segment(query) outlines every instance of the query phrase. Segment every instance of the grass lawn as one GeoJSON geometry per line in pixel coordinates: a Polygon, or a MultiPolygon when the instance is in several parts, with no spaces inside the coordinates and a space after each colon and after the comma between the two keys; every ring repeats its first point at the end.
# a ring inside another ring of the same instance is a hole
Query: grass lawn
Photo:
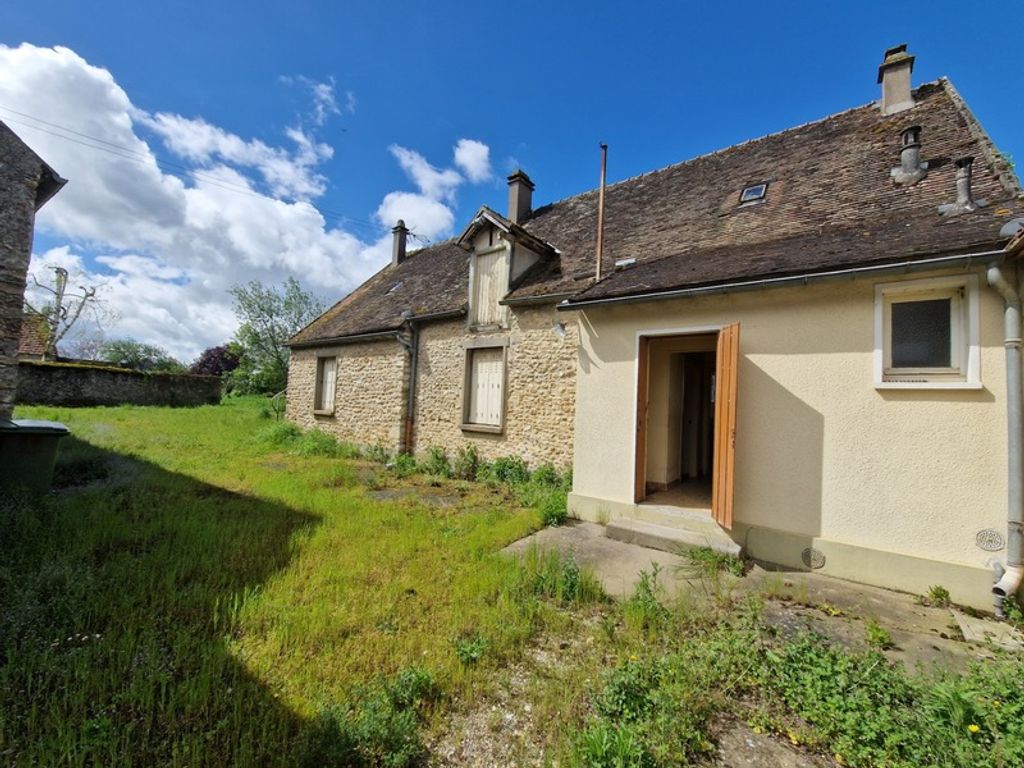
{"type": "Polygon", "coordinates": [[[497,552],[558,513],[557,479],[538,471],[530,482],[514,461],[493,467],[489,484],[431,477],[406,460],[393,469],[339,456],[338,446],[316,434],[298,438],[262,415],[258,401],[240,400],[202,408],[25,409],[18,415],[63,420],[74,432],[62,445],[54,493],[39,501],[7,498],[0,505],[0,764],[19,766],[410,766],[426,758],[425,743],[466,736],[451,729],[502,732],[493,703],[512,690],[510,708],[529,713],[519,749],[504,751],[516,763],[632,768],[706,763],[726,722],[740,722],[846,766],[1016,766],[1024,764],[1024,666],[1016,657],[999,657],[964,674],[912,675],[885,660],[881,627],[858,649],[835,647],[816,635],[782,636],[760,619],[764,595],[733,595],[721,579],[740,564],[704,556],[692,561],[709,588],[703,598],[665,599],[657,572],[646,575],[630,600],[612,604],[571,562],[534,554],[521,564],[497,552]]]}

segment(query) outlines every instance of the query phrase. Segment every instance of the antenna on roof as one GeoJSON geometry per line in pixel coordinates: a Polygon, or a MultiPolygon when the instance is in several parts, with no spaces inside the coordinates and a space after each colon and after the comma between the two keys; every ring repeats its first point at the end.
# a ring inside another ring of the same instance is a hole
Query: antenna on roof
{"type": "Polygon", "coordinates": [[[598,210],[598,215],[596,249],[596,270],[595,275],[597,281],[601,280],[602,274],[602,270],[604,230],[604,214],[606,179],[607,153],[608,145],[602,142],[600,145],[601,151],[601,165],[598,210]]]}

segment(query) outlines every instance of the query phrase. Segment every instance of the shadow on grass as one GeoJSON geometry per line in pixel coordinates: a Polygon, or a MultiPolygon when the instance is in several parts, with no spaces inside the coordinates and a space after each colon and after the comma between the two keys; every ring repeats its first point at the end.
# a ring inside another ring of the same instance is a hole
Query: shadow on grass
{"type": "Polygon", "coordinates": [[[264,683],[252,676],[231,650],[241,631],[238,609],[290,560],[293,533],[317,519],[281,505],[233,493],[128,456],[105,451],[72,437],[61,446],[54,493],[35,502],[6,495],[0,501],[0,765],[288,765],[301,721],[264,683]]]}

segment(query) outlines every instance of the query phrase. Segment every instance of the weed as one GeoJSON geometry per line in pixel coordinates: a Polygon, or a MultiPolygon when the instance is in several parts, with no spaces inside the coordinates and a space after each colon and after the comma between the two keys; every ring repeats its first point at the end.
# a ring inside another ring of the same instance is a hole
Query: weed
{"type": "Polygon", "coordinates": [[[951,606],[951,597],[948,589],[940,585],[934,585],[929,587],[927,598],[927,603],[935,607],[944,608],[951,606]]]}
{"type": "Polygon", "coordinates": [[[721,573],[727,573],[739,577],[744,575],[746,568],[746,562],[739,557],[716,550],[710,547],[698,547],[686,550],[683,554],[688,562],[690,572],[702,578],[709,578],[721,573]]]}
{"type": "Polygon", "coordinates": [[[290,446],[296,442],[301,436],[302,432],[296,425],[286,422],[279,422],[270,425],[260,430],[256,435],[256,441],[261,444],[274,448],[282,448],[290,446]]]}
{"type": "Polygon", "coordinates": [[[577,738],[574,751],[572,765],[578,768],[649,768],[656,764],[644,748],[635,726],[613,724],[603,720],[597,720],[588,726],[577,738]]]}
{"type": "Polygon", "coordinates": [[[463,480],[476,480],[480,462],[475,445],[470,444],[469,446],[459,448],[452,469],[452,473],[455,478],[463,480]]]}
{"type": "Polygon", "coordinates": [[[555,549],[543,550],[533,547],[527,552],[523,562],[523,572],[531,594],[565,603],[589,603],[598,602],[604,599],[604,594],[600,585],[590,572],[581,570],[572,556],[565,556],[555,549]]]}
{"type": "Polygon", "coordinates": [[[545,463],[536,468],[531,474],[530,479],[535,485],[556,488],[561,487],[561,478],[551,463],[545,463]]]}
{"type": "Polygon", "coordinates": [[[340,447],[335,437],[315,428],[301,435],[294,443],[292,451],[295,455],[307,457],[313,456],[334,457],[339,454],[340,447]]]}
{"type": "Polygon", "coordinates": [[[491,480],[508,485],[518,485],[527,483],[530,479],[530,473],[524,461],[520,457],[507,456],[496,459],[489,467],[489,475],[491,480]]]}
{"type": "Polygon", "coordinates": [[[539,509],[542,525],[547,526],[558,526],[563,524],[566,520],[568,516],[565,497],[559,493],[546,498],[539,509]]]}
{"type": "Polygon", "coordinates": [[[381,464],[387,464],[390,459],[390,453],[384,445],[380,443],[376,443],[366,448],[365,453],[365,457],[369,460],[381,464]]]}
{"type": "Polygon", "coordinates": [[[869,646],[881,650],[886,650],[894,647],[894,643],[893,638],[890,632],[873,618],[868,618],[865,623],[866,640],[869,646]]]}
{"type": "Polygon", "coordinates": [[[482,635],[475,633],[469,633],[456,638],[453,641],[456,656],[461,663],[467,666],[476,664],[485,654],[489,646],[487,638],[482,635]]]}
{"type": "Polygon", "coordinates": [[[426,458],[420,464],[419,469],[423,472],[427,474],[443,478],[447,478],[451,477],[453,473],[446,450],[442,447],[438,446],[431,446],[428,450],[426,458]]]}
{"type": "Polygon", "coordinates": [[[1016,595],[1010,595],[1005,598],[1003,605],[1003,610],[1007,621],[1012,625],[1019,628],[1024,628],[1024,609],[1016,595]]]}
{"type": "Polygon", "coordinates": [[[338,768],[382,766],[401,768],[419,763],[425,752],[419,731],[425,708],[437,701],[437,689],[430,674],[418,669],[406,669],[389,682],[379,682],[353,692],[353,701],[345,704],[332,704],[324,706],[299,738],[299,765],[303,768],[338,768]]]}
{"type": "Polygon", "coordinates": [[[670,614],[661,602],[664,590],[659,581],[660,567],[657,562],[652,562],[652,571],[641,570],[633,595],[624,603],[623,612],[627,626],[645,636],[652,634],[664,625],[670,614]]]}
{"type": "Polygon", "coordinates": [[[398,477],[403,478],[415,474],[418,470],[417,464],[415,458],[410,454],[399,454],[387,465],[398,477]]]}

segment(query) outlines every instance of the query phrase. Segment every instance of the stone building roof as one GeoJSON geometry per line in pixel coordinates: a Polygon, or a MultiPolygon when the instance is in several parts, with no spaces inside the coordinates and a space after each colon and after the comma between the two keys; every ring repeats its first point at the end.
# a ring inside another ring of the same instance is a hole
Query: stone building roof
{"type": "MultiPolygon", "coordinates": [[[[598,190],[594,190],[535,209],[521,225],[530,235],[554,246],[557,253],[542,260],[508,294],[505,301],[584,301],[790,275],[800,275],[1000,248],[1009,238],[999,232],[1010,219],[1024,216],[1024,197],[1012,169],[988,138],[949,81],[944,78],[914,90],[915,106],[895,114],[883,116],[876,102],[607,186],[602,281],[594,283],[598,190]],[[900,132],[914,125],[921,127],[921,159],[928,163],[927,175],[914,185],[895,185],[889,172],[900,163],[900,132]],[[938,206],[955,201],[955,159],[973,156],[973,197],[986,206],[954,216],[939,215],[938,206]],[[740,206],[740,193],[746,186],[768,183],[764,201],[740,206]],[[634,267],[615,271],[615,261],[636,259],[634,267]]],[[[402,327],[402,313],[417,315],[465,311],[468,282],[468,254],[451,240],[414,252],[395,268],[389,265],[296,336],[297,343],[402,327]]]]}

